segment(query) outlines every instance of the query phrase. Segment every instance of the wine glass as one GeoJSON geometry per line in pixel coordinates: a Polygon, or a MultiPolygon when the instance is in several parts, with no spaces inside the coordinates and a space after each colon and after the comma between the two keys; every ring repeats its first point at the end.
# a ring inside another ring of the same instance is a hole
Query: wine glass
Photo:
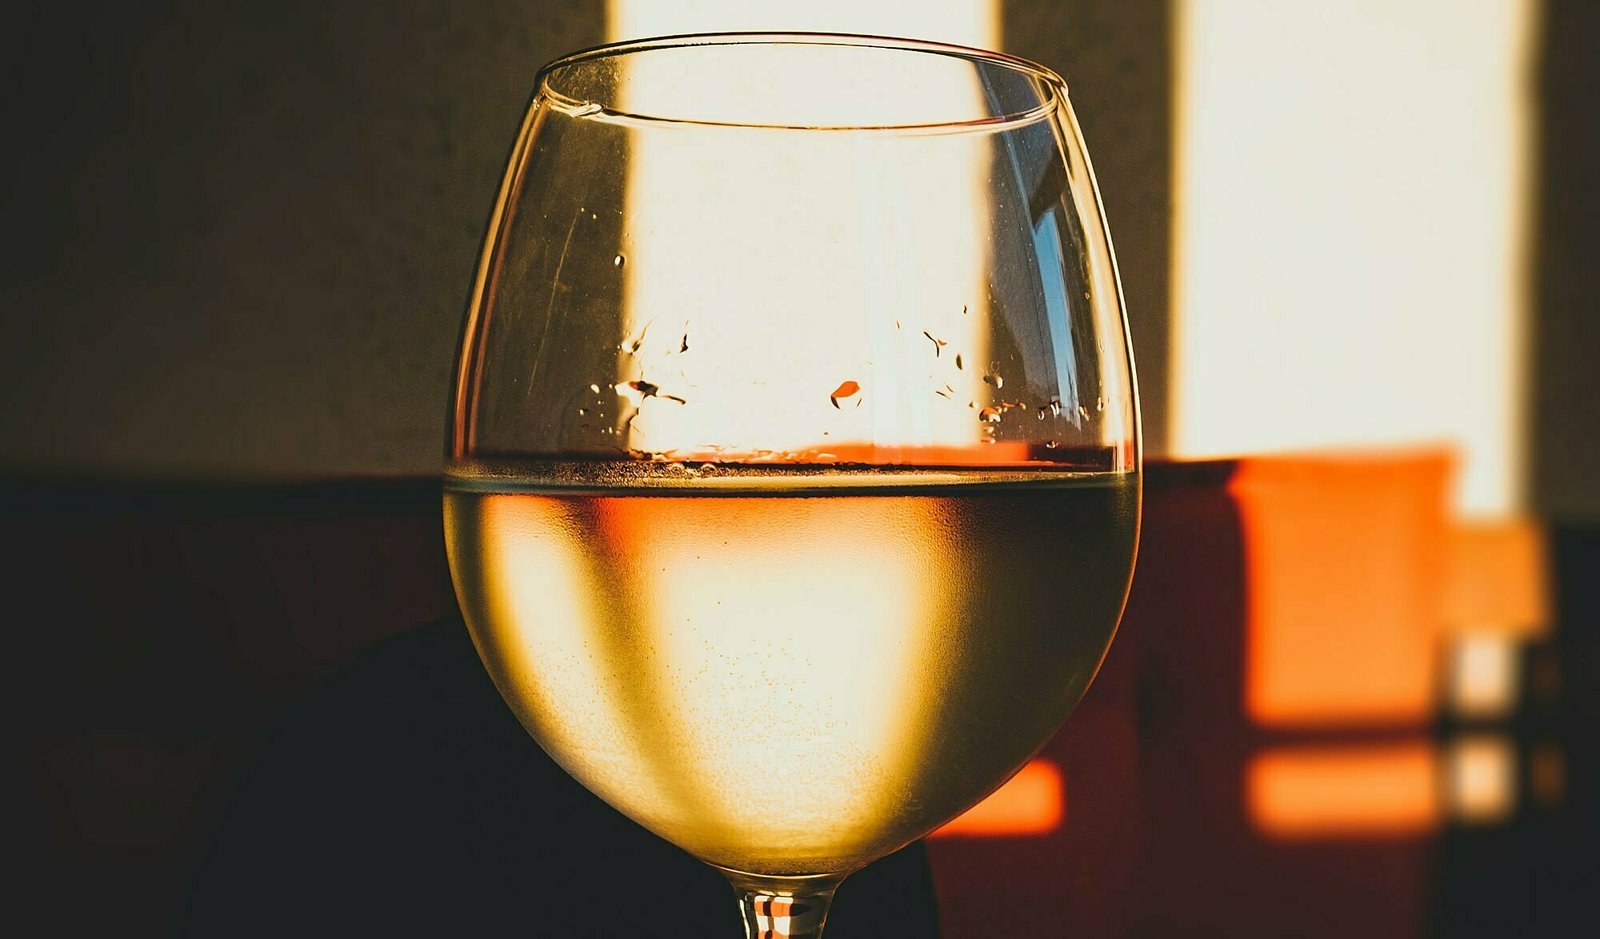
{"type": "Polygon", "coordinates": [[[460,606],[488,672],[529,733],[572,776],[632,819],[728,875],[751,936],[819,936],[833,891],[847,874],[925,835],[992,793],[1039,750],[1085,693],[1120,619],[1135,556],[1140,500],[1140,434],[1134,372],[1114,259],[1087,156],[1060,77],[1012,56],[934,43],[848,35],[763,33],[678,36],[597,47],[544,67],[493,208],[461,341],[444,482],[448,550],[460,606]]]}

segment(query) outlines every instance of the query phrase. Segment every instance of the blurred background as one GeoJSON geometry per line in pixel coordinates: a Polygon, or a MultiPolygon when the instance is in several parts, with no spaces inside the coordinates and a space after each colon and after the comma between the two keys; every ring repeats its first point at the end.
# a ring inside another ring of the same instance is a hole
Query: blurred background
{"type": "Polygon", "coordinates": [[[63,924],[161,936],[178,910],[184,872],[219,792],[255,733],[293,696],[377,641],[453,611],[437,515],[450,362],[485,220],[539,64],[578,47],[644,35],[739,29],[803,29],[902,35],[999,49],[1039,61],[1064,75],[1094,163],[1116,247],[1138,361],[1150,472],[1145,544],[1124,630],[1079,715],[1013,785],[930,841],[946,934],[1221,935],[1451,936],[1552,933],[1593,889],[1600,729],[1600,368],[1597,65],[1600,7],[1582,0],[1350,0],[1339,5],[1239,0],[692,0],[214,4],[175,2],[36,8],[13,14],[0,66],[10,134],[0,295],[0,501],[17,558],[8,569],[22,834],[38,896],[93,895],[102,903],[56,914],[63,924]]]}

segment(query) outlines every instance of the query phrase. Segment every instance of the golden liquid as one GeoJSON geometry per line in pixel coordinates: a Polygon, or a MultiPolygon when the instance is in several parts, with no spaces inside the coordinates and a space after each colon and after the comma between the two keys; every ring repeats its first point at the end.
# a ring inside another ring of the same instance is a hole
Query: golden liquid
{"type": "Polygon", "coordinates": [[[1009,777],[1049,738],[1084,692],[1107,649],[1126,595],[1134,556],[1139,502],[1138,477],[1034,472],[833,472],[797,478],[724,467],[665,474],[658,464],[608,464],[606,491],[584,485],[600,473],[571,465],[491,475],[447,476],[445,515],[451,566],[465,617],[494,682],[530,733],[575,778],[630,817],[709,863],[757,875],[800,875],[849,871],[921,836],[971,806],[1009,777]]]}

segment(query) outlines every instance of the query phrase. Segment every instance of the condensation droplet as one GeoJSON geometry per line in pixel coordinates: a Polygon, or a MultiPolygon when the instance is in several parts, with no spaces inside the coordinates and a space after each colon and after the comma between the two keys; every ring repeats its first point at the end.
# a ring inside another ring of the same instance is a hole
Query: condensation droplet
{"type": "Polygon", "coordinates": [[[578,117],[582,117],[600,113],[604,108],[598,103],[592,102],[588,102],[570,110],[571,115],[578,117]]]}
{"type": "Polygon", "coordinates": [[[587,410],[584,408],[578,408],[577,413],[581,416],[587,415],[587,410]]]}
{"type": "Polygon", "coordinates": [[[663,400],[671,401],[681,405],[687,403],[686,399],[679,396],[662,392],[658,385],[643,379],[618,383],[614,388],[619,395],[629,398],[636,405],[640,404],[643,399],[653,397],[663,400]]]}
{"type": "Polygon", "coordinates": [[[979,411],[978,416],[980,421],[991,424],[1000,422],[1002,419],[1002,411],[994,407],[985,407],[979,411]]]}
{"type": "Polygon", "coordinates": [[[963,369],[963,360],[962,355],[958,353],[955,357],[955,365],[958,370],[963,369]]]}
{"type": "Polygon", "coordinates": [[[1104,412],[1106,405],[1106,399],[1102,396],[1097,399],[1096,408],[1097,412],[1104,412]]]}
{"type": "Polygon", "coordinates": [[[631,338],[618,347],[620,351],[634,356],[643,345],[647,334],[655,322],[654,318],[646,321],[631,338]]]}
{"type": "Polygon", "coordinates": [[[1059,445],[1058,441],[1053,439],[1046,442],[1045,445],[1046,449],[1056,449],[1059,445]]]}
{"type": "Polygon", "coordinates": [[[1077,408],[1078,415],[1081,420],[1086,420],[1090,419],[1090,414],[1086,406],[1080,405],[1077,408]]]}
{"type": "Polygon", "coordinates": [[[1003,388],[1004,384],[1004,378],[996,373],[988,373],[983,376],[982,380],[986,383],[997,389],[1003,388]]]}
{"type": "Polygon", "coordinates": [[[613,265],[619,268],[623,267],[626,262],[625,257],[621,254],[617,254],[613,260],[613,265]]]}
{"type": "Polygon", "coordinates": [[[590,391],[597,394],[600,392],[600,387],[596,384],[592,383],[589,387],[590,391]]]}

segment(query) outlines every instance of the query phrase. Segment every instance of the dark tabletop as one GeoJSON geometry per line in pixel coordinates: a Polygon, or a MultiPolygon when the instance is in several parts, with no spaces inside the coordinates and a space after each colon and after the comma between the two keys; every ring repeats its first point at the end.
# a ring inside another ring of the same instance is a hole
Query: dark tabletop
{"type": "MultiPolygon", "coordinates": [[[[497,695],[459,620],[444,620],[381,644],[286,712],[239,779],[195,871],[182,934],[196,936],[377,935],[662,936],[736,937],[741,934],[733,894],[721,875],[631,822],[576,783],[534,743],[497,695]]],[[[916,844],[855,874],[840,888],[829,924],[828,939],[938,936],[937,913],[926,853],[916,844]]]]}

